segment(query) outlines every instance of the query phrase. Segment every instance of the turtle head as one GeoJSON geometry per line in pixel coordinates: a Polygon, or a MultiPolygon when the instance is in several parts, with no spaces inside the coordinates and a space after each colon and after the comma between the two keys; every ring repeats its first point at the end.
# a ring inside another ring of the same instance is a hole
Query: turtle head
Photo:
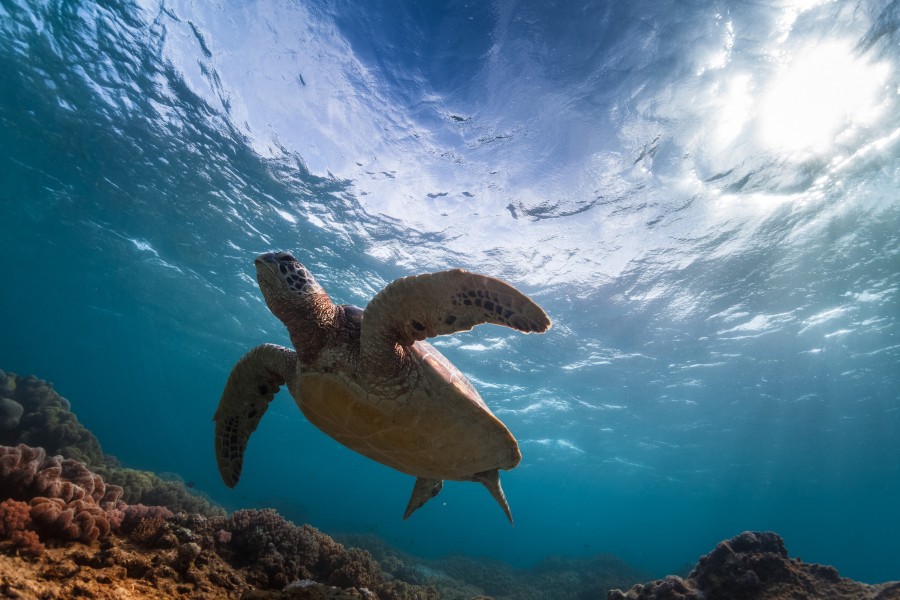
{"type": "Polygon", "coordinates": [[[255,261],[258,283],[269,309],[287,326],[291,337],[309,327],[329,327],[334,311],[333,304],[324,290],[316,281],[312,274],[288,252],[268,252],[258,256],[255,261]]]}

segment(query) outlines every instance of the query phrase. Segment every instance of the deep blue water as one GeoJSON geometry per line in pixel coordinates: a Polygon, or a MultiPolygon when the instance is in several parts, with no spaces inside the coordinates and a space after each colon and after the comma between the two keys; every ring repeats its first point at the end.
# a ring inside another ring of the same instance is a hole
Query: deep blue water
{"type": "Polygon", "coordinates": [[[423,557],[458,552],[528,565],[549,554],[614,553],[659,575],[693,561],[720,540],[748,529],[772,529],[784,536],[790,553],[869,582],[900,578],[900,276],[900,3],[884,1],[658,2],[155,2],[0,2],[0,368],[51,380],[109,452],[129,466],[176,473],[230,508],[268,506],[330,532],[366,530],[423,557]],[[524,461],[502,479],[517,524],[513,529],[480,485],[453,482],[407,522],[401,519],[413,480],[350,452],[308,424],[287,395],[279,396],[251,440],[240,485],[230,491],[219,481],[212,449],[212,415],[231,366],[249,348],[263,342],[288,343],[286,333],[264,305],[253,278],[253,256],[269,249],[291,249],[337,301],[364,305],[388,280],[414,273],[457,266],[507,279],[539,300],[556,324],[546,336],[522,336],[491,325],[434,342],[471,380],[520,442],[524,461]]]}

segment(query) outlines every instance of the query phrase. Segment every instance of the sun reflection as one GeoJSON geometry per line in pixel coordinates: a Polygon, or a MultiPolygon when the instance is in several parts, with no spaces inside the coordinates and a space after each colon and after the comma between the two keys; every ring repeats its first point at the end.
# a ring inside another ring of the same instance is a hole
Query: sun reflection
{"type": "Polygon", "coordinates": [[[746,73],[732,77],[725,85],[721,97],[716,134],[719,147],[726,147],[737,138],[752,115],[753,106],[752,85],[752,77],[746,73]]]}
{"type": "Polygon", "coordinates": [[[855,56],[851,48],[846,44],[832,42],[813,47],[787,60],[768,86],[759,106],[760,127],[759,134],[762,142],[773,149],[791,152],[824,152],[850,127],[871,125],[884,109],[883,92],[889,69],[886,63],[871,64],[855,56]]]}

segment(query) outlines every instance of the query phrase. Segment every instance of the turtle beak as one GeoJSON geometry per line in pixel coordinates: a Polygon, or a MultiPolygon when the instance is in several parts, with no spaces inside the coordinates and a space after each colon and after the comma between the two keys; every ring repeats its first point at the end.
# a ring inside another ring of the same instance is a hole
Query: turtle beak
{"type": "Polygon", "coordinates": [[[254,263],[257,273],[257,281],[262,285],[264,281],[273,276],[278,276],[279,272],[279,268],[277,259],[275,253],[266,253],[260,255],[255,259],[254,263]]]}
{"type": "Polygon", "coordinates": [[[259,255],[255,260],[255,265],[260,266],[267,263],[272,264],[276,263],[275,253],[271,252],[267,252],[259,255]]]}
{"type": "Polygon", "coordinates": [[[269,252],[261,254],[254,260],[256,264],[266,263],[275,266],[276,270],[279,263],[293,263],[297,262],[293,255],[287,252],[280,251],[278,252],[269,252]]]}

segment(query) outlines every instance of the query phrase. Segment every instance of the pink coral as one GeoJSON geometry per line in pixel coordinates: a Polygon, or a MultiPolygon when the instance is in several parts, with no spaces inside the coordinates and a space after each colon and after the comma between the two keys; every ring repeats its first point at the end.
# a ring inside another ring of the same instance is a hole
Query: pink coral
{"type": "Polygon", "coordinates": [[[45,547],[40,541],[38,534],[34,530],[24,529],[13,533],[9,538],[12,545],[15,548],[22,554],[36,557],[42,555],[45,551],[45,547]]]}
{"type": "Polygon", "coordinates": [[[23,554],[37,556],[44,552],[44,546],[40,543],[37,533],[29,528],[31,521],[29,506],[27,503],[10,499],[0,502],[0,540],[7,540],[11,546],[23,554]]]}
{"type": "Polygon", "coordinates": [[[123,527],[127,528],[137,524],[145,518],[154,518],[164,520],[171,520],[174,516],[171,510],[164,506],[146,506],[142,504],[133,504],[124,507],[124,520],[123,527]]]}
{"type": "Polygon", "coordinates": [[[36,531],[46,538],[52,538],[68,541],[78,540],[89,543],[108,535],[111,529],[122,522],[125,516],[124,505],[120,500],[123,490],[118,486],[105,484],[101,478],[79,462],[57,456],[47,457],[43,450],[21,444],[15,447],[0,446],[0,494],[16,500],[28,501],[30,506],[29,513],[36,531]]]}
{"type": "Polygon", "coordinates": [[[0,503],[0,538],[7,538],[14,532],[27,528],[31,521],[28,504],[11,499],[7,499],[0,503]]]}

